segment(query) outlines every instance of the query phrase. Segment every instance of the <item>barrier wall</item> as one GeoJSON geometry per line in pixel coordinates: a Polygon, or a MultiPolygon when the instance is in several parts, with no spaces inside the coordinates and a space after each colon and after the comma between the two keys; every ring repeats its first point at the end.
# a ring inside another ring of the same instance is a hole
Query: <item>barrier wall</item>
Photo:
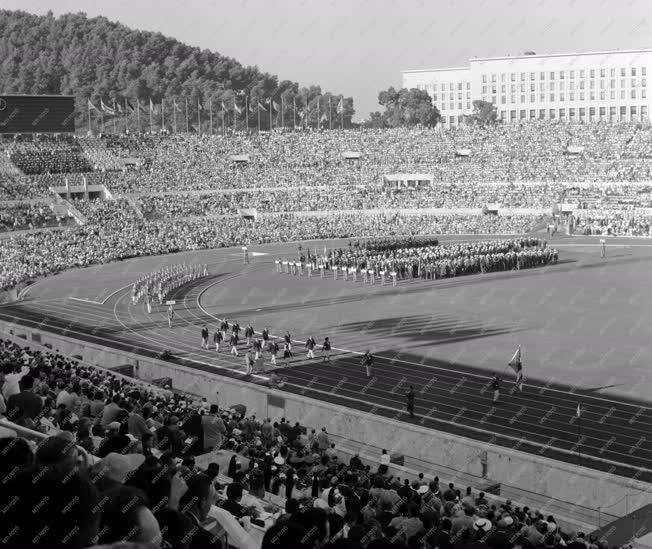
{"type": "Polygon", "coordinates": [[[214,374],[195,370],[167,362],[113,349],[40,330],[35,330],[0,320],[0,330],[23,338],[28,342],[32,340],[32,334],[40,335],[40,344],[50,343],[53,349],[68,355],[80,355],[85,362],[106,367],[133,364],[136,376],[146,381],[169,376],[174,380],[174,388],[181,389],[219,403],[222,408],[241,403],[247,407],[247,414],[254,414],[258,417],[284,417],[318,429],[325,425],[330,433],[365,444],[386,448],[390,453],[399,452],[408,456],[481,477],[486,453],[486,478],[555,499],[593,508],[609,506],[618,501],[623,500],[609,511],[615,516],[626,514],[625,499],[626,494],[630,510],[652,502],[652,485],[527,453],[488,444],[320,401],[297,394],[288,393],[221,376],[217,367],[214,374]]]}

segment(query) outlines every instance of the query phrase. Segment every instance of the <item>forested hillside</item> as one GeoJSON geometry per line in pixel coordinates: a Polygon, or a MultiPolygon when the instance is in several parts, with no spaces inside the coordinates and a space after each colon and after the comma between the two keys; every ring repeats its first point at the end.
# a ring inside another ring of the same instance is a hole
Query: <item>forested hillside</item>
{"type": "MultiPolygon", "coordinates": [[[[245,119],[245,103],[252,119],[257,117],[256,109],[260,103],[264,123],[268,121],[270,106],[277,126],[281,119],[292,120],[297,113],[300,120],[305,112],[312,123],[328,114],[339,125],[341,118],[339,93],[323,92],[319,86],[301,87],[297,83],[263,72],[256,67],[244,67],[236,60],[218,53],[189,46],[162,34],[135,30],[102,17],[88,18],[82,13],[54,17],[51,13],[44,16],[6,10],[0,12],[0,93],[29,94],[70,94],[76,96],[79,111],[83,113],[89,99],[97,105],[102,99],[106,105],[130,108],[138,101],[143,105],[166,103],[171,110],[175,100],[183,111],[187,100],[191,114],[198,112],[198,103],[205,107],[210,104],[215,113],[223,107],[229,115],[245,119]]],[[[354,111],[352,98],[343,97],[344,123],[349,124],[354,111]]]]}

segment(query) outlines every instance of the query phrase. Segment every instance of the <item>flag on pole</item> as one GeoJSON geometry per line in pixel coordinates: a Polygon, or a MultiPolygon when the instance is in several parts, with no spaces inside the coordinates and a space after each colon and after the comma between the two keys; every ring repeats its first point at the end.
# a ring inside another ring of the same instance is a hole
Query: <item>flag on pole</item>
{"type": "Polygon", "coordinates": [[[123,112],[122,106],[121,106],[119,102],[116,106],[117,106],[117,109],[120,114],[124,113],[123,112]]]}
{"type": "Polygon", "coordinates": [[[251,113],[255,113],[255,109],[252,103],[249,103],[248,108],[249,112],[251,113]]]}
{"type": "Polygon", "coordinates": [[[272,105],[274,110],[279,111],[280,109],[279,110],[279,105],[274,101],[272,101],[272,105]]]}
{"type": "Polygon", "coordinates": [[[267,112],[267,110],[262,103],[261,104],[259,100],[258,102],[258,107],[264,111],[267,112]]]}
{"type": "Polygon", "coordinates": [[[522,393],[524,380],[523,373],[521,357],[521,347],[519,346],[508,364],[514,371],[516,374],[516,384],[519,389],[522,393]]]}
{"type": "Polygon", "coordinates": [[[103,100],[101,98],[100,106],[101,110],[105,113],[111,115],[115,115],[116,113],[114,109],[104,104],[103,100]]]}
{"type": "Polygon", "coordinates": [[[336,110],[337,113],[339,114],[343,112],[343,96],[338,103],[336,110]]]}
{"type": "Polygon", "coordinates": [[[173,103],[174,111],[177,112],[181,113],[182,111],[181,109],[176,102],[176,100],[174,100],[173,103]]]}
{"type": "Polygon", "coordinates": [[[227,110],[226,109],[224,101],[221,101],[221,109],[223,112],[227,110]]]}
{"type": "Polygon", "coordinates": [[[87,100],[88,104],[88,108],[99,112],[99,110],[89,99],[87,100]]]}
{"type": "Polygon", "coordinates": [[[327,114],[325,113],[321,115],[320,122],[324,122],[328,120],[327,114]]]}
{"type": "Polygon", "coordinates": [[[579,401],[578,403],[576,413],[576,417],[579,418],[581,417],[582,411],[579,401]]]}
{"type": "Polygon", "coordinates": [[[153,103],[150,97],[149,104],[150,113],[154,114],[158,114],[159,112],[159,108],[155,105],[153,103]]]}
{"type": "Polygon", "coordinates": [[[129,101],[125,101],[125,105],[127,110],[131,113],[135,112],[135,109],[129,101]]]}
{"type": "Polygon", "coordinates": [[[521,349],[520,345],[519,345],[512,358],[508,364],[514,371],[517,375],[522,369],[521,354],[521,349]]]}
{"type": "Polygon", "coordinates": [[[199,111],[203,110],[203,107],[199,101],[198,102],[198,109],[199,111]]]}
{"type": "Polygon", "coordinates": [[[238,114],[242,114],[242,110],[241,109],[237,104],[235,101],[235,96],[234,99],[234,109],[238,114]]]}
{"type": "Polygon", "coordinates": [[[305,116],[305,112],[301,110],[299,110],[298,113],[300,119],[301,119],[302,121],[305,116]]]}

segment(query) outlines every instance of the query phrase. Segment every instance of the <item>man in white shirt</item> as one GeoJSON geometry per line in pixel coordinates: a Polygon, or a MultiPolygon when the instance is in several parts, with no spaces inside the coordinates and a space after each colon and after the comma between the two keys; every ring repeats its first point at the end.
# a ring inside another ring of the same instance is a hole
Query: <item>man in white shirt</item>
{"type": "Polygon", "coordinates": [[[2,391],[6,402],[11,396],[20,393],[19,383],[22,378],[30,372],[30,369],[26,366],[21,367],[21,371],[17,373],[12,371],[7,372],[5,369],[5,376],[4,374],[5,382],[2,391]]]}

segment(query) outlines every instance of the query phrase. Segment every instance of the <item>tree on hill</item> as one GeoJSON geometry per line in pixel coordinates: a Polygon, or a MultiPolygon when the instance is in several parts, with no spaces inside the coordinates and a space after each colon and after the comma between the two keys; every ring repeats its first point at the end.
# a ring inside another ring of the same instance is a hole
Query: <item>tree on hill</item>
{"type": "MultiPolygon", "coordinates": [[[[171,124],[173,100],[181,107],[173,116],[185,118],[185,103],[187,99],[190,125],[198,120],[198,102],[205,110],[211,105],[215,120],[222,120],[222,103],[225,123],[232,127],[234,116],[239,129],[243,129],[246,120],[245,105],[255,105],[256,100],[272,99],[279,108],[272,107],[272,124],[291,126],[294,120],[294,105],[297,104],[297,124],[300,112],[305,112],[306,98],[310,109],[316,108],[317,97],[321,94],[320,107],[325,109],[330,95],[332,127],[339,127],[342,118],[336,111],[341,95],[322,91],[319,86],[300,88],[298,84],[261,71],[256,67],[245,67],[234,59],[217,53],[189,46],[162,34],[135,30],[102,17],[88,18],[83,12],[56,17],[50,12],[42,17],[19,11],[0,10],[0,80],[3,94],[56,94],[75,95],[79,114],[85,113],[88,98],[96,105],[102,99],[109,107],[115,103],[126,110],[139,104],[148,109],[150,98],[156,106],[165,101],[166,125],[171,124]]],[[[343,97],[344,125],[348,128],[355,112],[352,97],[343,97]]],[[[256,114],[249,109],[249,127],[257,127],[256,114]]],[[[261,119],[261,129],[269,128],[269,110],[261,119]]],[[[203,129],[209,122],[207,113],[201,112],[203,129]]],[[[316,116],[310,115],[313,127],[317,125],[316,116]]]]}
{"type": "Polygon", "coordinates": [[[480,100],[473,100],[473,110],[472,114],[468,115],[467,120],[468,122],[477,124],[483,126],[496,124],[497,120],[497,110],[495,105],[489,102],[480,100]]]}
{"type": "MultiPolygon", "coordinates": [[[[399,90],[391,87],[378,93],[378,103],[385,109],[382,115],[382,124],[386,127],[414,126],[419,125],[426,127],[434,127],[439,121],[441,117],[437,108],[433,105],[432,100],[425,90],[421,90],[414,88],[409,90],[404,88],[399,90]]],[[[376,115],[368,122],[377,128],[381,125],[376,115]]]]}

